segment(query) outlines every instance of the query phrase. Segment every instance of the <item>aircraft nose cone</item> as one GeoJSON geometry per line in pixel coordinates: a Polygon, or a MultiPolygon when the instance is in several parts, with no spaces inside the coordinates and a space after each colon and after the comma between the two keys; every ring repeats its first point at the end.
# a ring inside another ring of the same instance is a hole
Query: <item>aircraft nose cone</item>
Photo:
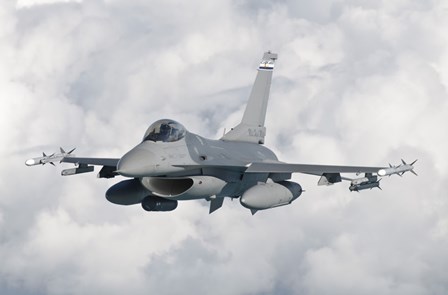
{"type": "Polygon", "coordinates": [[[155,171],[156,165],[156,159],[155,154],[148,150],[141,147],[137,146],[122,157],[118,163],[117,168],[117,172],[121,175],[129,177],[139,177],[150,176],[155,171]]]}

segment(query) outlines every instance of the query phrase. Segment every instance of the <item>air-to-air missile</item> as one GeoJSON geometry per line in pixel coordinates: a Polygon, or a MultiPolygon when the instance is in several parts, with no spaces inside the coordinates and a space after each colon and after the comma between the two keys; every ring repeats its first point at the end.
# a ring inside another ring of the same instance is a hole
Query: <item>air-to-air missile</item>
{"type": "Polygon", "coordinates": [[[356,179],[353,179],[349,188],[350,191],[355,191],[359,192],[360,190],[371,189],[376,187],[380,189],[378,177],[375,175],[370,174],[372,173],[366,173],[364,177],[356,179]]]}
{"type": "Polygon", "coordinates": [[[53,166],[55,161],[61,161],[63,158],[73,156],[75,155],[71,154],[75,149],[75,148],[67,152],[61,147],[60,148],[60,153],[54,153],[50,155],[46,155],[44,152],[42,157],[33,158],[26,160],[25,164],[28,166],[41,165],[46,165],[44,164],[49,163],[53,166]]]}
{"type": "Polygon", "coordinates": [[[402,164],[395,166],[389,164],[390,168],[380,169],[377,174],[380,176],[390,176],[394,174],[401,176],[406,172],[410,172],[417,176],[417,173],[413,170],[414,168],[414,163],[418,160],[413,161],[411,164],[407,164],[402,158],[402,164]]]}

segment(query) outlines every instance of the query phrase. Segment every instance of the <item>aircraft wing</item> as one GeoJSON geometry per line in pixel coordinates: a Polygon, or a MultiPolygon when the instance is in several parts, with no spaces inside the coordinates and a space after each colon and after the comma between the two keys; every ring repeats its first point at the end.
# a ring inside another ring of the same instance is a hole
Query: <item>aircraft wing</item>
{"type": "Polygon", "coordinates": [[[386,167],[376,167],[354,166],[341,166],[325,165],[303,164],[296,164],[280,163],[273,162],[275,163],[251,163],[248,167],[245,172],[248,173],[296,173],[294,172],[317,175],[321,175],[325,173],[377,173],[380,169],[384,169],[386,167]]]}
{"type": "Polygon", "coordinates": [[[78,157],[71,156],[65,157],[60,162],[73,163],[79,166],[76,168],[66,169],[61,172],[62,175],[71,175],[89,172],[91,172],[95,169],[89,165],[94,165],[103,166],[99,172],[97,178],[112,178],[118,175],[117,171],[116,173],[118,163],[120,159],[116,158],[94,158],[78,157]]]}
{"type": "Polygon", "coordinates": [[[60,161],[62,162],[78,164],[87,165],[96,165],[103,166],[116,167],[120,159],[116,158],[96,158],[76,157],[65,157],[60,161]]]}

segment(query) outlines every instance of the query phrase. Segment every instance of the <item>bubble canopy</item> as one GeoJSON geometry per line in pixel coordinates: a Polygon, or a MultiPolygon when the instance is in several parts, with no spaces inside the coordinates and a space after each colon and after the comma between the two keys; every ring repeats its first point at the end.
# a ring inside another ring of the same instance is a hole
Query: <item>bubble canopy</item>
{"type": "Polygon", "coordinates": [[[181,124],[173,120],[167,119],[163,119],[157,121],[150,125],[146,132],[144,136],[143,141],[148,141],[146,140],[157,142],[175,142],[185,137],[186,131],[185,127],[181,124]]]}

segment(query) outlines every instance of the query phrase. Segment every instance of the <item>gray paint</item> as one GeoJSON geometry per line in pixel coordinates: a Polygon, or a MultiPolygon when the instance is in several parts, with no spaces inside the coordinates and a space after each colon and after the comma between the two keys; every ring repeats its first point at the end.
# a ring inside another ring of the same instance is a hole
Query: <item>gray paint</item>
{"type": "MultiPolygon", "coordinates": [[[[132,180],[123,181],[110,188],[106,194],[108,200],[114,203],[125,205],[140,203],[145,197],[149,204],[159,204],[162,209],[161,198],[174,201],[181,200],[204,199],[211,201],[210,213],[220,208],[224,197],[236,198],[243,196],[241,203],[253,212],[292,203],[302,192],[300,184],[284,181],[290,178],[292,173],[297,172],[320,176],[327,175],[335,175],[339,182],[346,177],[340,177],[340,173],[377,173],[382,167],[342,166],[299,164],[291,164],[280,162],[274,152],[263,146],[266,128],[264,126],[272,74],[277,54],[266,52],[263,57],[241,123],[218,140],[208,139],[187,131],[182,125],[172,120],[160,120],[151,125],[146,132],[143,141],[128,152],[121,159],[107,158],[77,158],[72,156],[63,158],[62,162],[76,163],[82,167],[89,165],[102,165],[106,173],[100,173],[98,177],[113,177],[117,175],[133,178],[132,180]]],[[[158,206],[143,206],[146,211],[158,206]]],[[[174,209],[177,205],[169,208],[174,209]]]]}

